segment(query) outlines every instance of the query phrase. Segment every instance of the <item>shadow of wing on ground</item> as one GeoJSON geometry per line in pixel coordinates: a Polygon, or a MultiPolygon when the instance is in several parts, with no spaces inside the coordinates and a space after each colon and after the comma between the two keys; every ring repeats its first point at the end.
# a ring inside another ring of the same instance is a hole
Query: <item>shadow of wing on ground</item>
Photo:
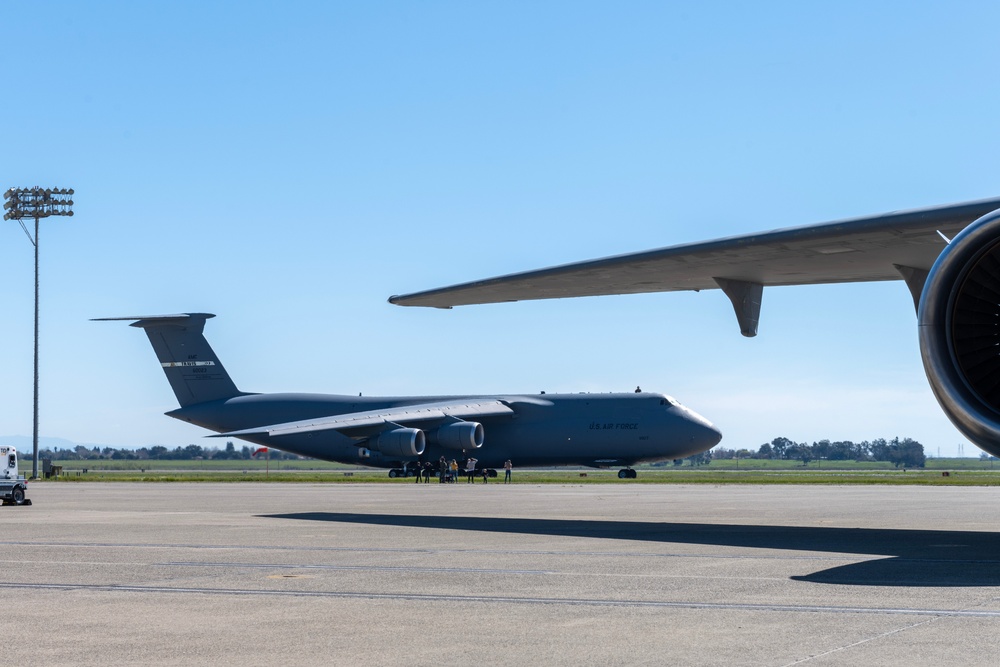
{"type": "Polygon", "coordinates": [[[800,581],[829,584],[883,586],[1000,586],[1000,535],[989,532],[749,525],[513,518],[313,512],[261,515],[265,518],[273,518],[382,526],[510,533],[515,534],[654,542],[666,544],[694,544],[729,547],[890,557],[849,564],[791,578],[800,581]]]}

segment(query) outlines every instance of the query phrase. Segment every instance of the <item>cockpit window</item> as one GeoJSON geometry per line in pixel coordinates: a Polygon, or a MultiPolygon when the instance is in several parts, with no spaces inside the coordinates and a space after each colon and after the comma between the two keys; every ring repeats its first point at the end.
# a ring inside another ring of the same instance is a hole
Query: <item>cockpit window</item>
{"type": "Polygon", "coordinates": [[[680,403],[671,397],[666,395],[661,401],[661,405],[666,405],[675,407],[679,407],[680,403]]]}

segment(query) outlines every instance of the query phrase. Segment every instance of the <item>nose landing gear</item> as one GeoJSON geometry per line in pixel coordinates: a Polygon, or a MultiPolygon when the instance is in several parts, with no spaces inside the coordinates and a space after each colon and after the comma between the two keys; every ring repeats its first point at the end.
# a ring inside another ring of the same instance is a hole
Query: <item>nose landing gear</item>
{"type": "Polygon", "coordinates": [[[618,479],[635,479],[637,476],[637,472],[630,468],[626,468],[618,471],[618,479]]]}

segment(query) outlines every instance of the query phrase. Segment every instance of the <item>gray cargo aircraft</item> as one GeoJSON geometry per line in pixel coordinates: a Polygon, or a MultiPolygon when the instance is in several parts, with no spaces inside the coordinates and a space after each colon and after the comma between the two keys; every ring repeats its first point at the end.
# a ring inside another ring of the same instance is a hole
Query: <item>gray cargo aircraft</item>
{"type": "Polygon", "coordinates": [[[439,307],[524,300],[667,291],[721,289],[732,302],[742,334],[749,337],[757,334],[763,288],[771,286],[894,280],[904,279],[916,308],[921,356],[930,385],[945,414],[964,435],[988,453],[1000,457],[1000,198],[876,215],[638,252],[509,275],[390,298],[391,304],[439,307]]]}
{"type": "Polygon", "coordinates": [[[497,469],[509,458],[519,467],[571,465],[598,467],[620,467],[619,478],[634,478],[633,464],[678,459],[705,451],[720,442],[721,434],[709,421],[665,395],[653,393],[403,397],[371,397],[292,393],[257,394],[239,391],[203,335],[204,324],[213,314],[192,313],[175,315],[98,319],[128,321],[145,331],[181,407],[165,414],[219,433],[215,437],[237,438],[280,450],[324,460],[386,468],[394,478],[427,461],[475,456],[481,469],[497,469]]]}

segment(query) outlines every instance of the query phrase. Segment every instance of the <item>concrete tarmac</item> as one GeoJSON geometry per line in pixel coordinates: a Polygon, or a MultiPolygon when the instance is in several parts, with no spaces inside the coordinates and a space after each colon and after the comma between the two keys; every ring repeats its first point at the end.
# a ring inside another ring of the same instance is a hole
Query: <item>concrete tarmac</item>
{"type": "Polygon", "coordinates": [[[1000,657],[1000,490],[992,488],[641,485],[624,481],[608,485],[398,484],[157,484],[35,483],[28,488],[33,507],[0,507],[0,587],[8,663],[47,665],[449,665],[456,664],[609,665],[995,665],[1000,657]]]}

